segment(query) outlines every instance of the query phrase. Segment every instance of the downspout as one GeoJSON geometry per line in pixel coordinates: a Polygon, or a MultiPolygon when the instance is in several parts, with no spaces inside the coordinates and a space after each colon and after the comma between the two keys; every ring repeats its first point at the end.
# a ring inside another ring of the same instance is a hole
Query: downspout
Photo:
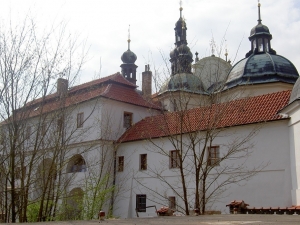
{"type": "Polygon", "coordinates": [[[114,140],[113,145],[114,149],[113,154],[113,161],[114,159],[113,165],[114,163],[113,168],[113,183],[112,181],[113,188],[111,198],[110,205],[109,209],[110,207],[110,213],[108,213],[108,216],[111,215],[109,216],[113,215],[114,201],[115,190],[116,178],[116,162],[117,152],[117,148],[116,146],[115,148],[116,144],[114,140]]]}

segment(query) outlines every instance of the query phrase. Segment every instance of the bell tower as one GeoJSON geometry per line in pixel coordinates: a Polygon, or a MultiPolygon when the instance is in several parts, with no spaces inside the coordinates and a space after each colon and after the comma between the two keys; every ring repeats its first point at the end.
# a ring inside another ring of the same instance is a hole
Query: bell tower
{"type": "Polygon", "coordinates": [[[135,61],[137,60],[137,55],[136,57],[135,53],[130,50],[130,41],[131,43],[130,36],[130,26],[129,24],[128,34],[128,38],[127,43],[128,41],[128,50],[123,53],[121,57],[123,64],[120,66],[122,70],[121,71],[122,75],[129,81],[134,84],[136,84],[136,68],[139,67],[135,65],[135,61]]]}
{"type": "Polygon", "coordinates": [[[171,51],[170,55],[171,69],[172,73],[171,74],[172,76],[179,73],[191,73],[191,64],[193,61],[193,55],[190,50],[188,46],[187,47],[186,32],[187,28],[186,23],[182,15],[182,1],[180,1],[180,17],[178,21],[176,22],[174,30],[175,30],[175,47],[173,51],[171,51]]]}

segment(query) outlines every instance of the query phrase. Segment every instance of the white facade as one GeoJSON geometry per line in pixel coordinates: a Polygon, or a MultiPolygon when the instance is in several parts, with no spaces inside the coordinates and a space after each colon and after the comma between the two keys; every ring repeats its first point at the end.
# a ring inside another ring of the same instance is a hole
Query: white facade
{"type": "MultiPolygon", "coordinates": [[[[289,140],[287,120],[271,122],[262,125],[257,135],[247,144],[253,144],[253,148],[249,149],[252,153],[246,161],[246,167],[250,170],[264,164],[264,167],[251,179],[227,186],[222,194],[215,199],[209,206],[208,211],[220,211],[225,214],[229,212],[226,204],[235,199],[241,199],[248,203],[253,207],[285,207],[292,204],[292,197],[290,191],[292,187],[290,160],[289,140]]],[[[180,193],[181,189],[179,170],[178,168],[169,169],[169,155],[167,155],[155,146],[160,146],[168,152],[174,149],[168,138],[165,138],[158,138],[151,141],[139,141],[121,144],[118,148],[117,156],[124,156],[125,160],[125,166],[124,171],[117,173],[117,180],[121,179],[128,191],[123,196],[119,198],[117,206],[115,208],[115,215],[125,218],[136,217],[135,207],[136,207],[136,194],[146,194],[147,198],[147,205],[154,205],[158,208],[169,205],[168,196],[175,196],[178,205],[178,209],[183,206],[179,196],[161,179],[158,178],[158,174],[163,177],[180,193]],[[147,170],[140,170],[140,161],[139,156],[142,154],[147,154],[147,170]]],[[[257,125],[248,125],[246,126],[234,127],[220,133],[218,137],[214,141],[213,145],[220,145],[220,154],[222,157],[222,151],[226,151],[226,143],[233,139],[245,137],[257,125]]],[[[190,209],[194,209],[194,202],[193,195],[195,186],[192,173],[186,172],[186,179],[189,180],[188,192],[190,209]]],[[[232,163],[236,164],[244,162],[245,158],[238,160],[231,160],[222,162],[220,166],[232,163]]],[[[149,208],[145,213],[139,213],[140,218],[141,216],[154,216],[153,208],[149,208]]],[[[187,166],[192,166],[188,164],[186,159],[187,166]]],[[[223,180],[222,176],[218,179],[223,180]]]]}

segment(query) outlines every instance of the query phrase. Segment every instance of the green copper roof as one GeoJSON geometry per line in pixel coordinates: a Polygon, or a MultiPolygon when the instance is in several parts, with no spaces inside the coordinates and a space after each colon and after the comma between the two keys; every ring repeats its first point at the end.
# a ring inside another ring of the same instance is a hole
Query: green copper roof
{"type": "Polygon", "coordinates": [[[163,92],[170,91],[176,91],[180,90],[197,93],[202,93],[203,87],[202,89],[202,84],[199,78],[196,76],[190,73],[180,73],[170,77],[162,86],[159,92],[161,95],[163,92]]]}
{"type": "Polygon", "coordinates": [[[263,53],[261,54],[254,54],[248,57],[243,59],[234,65],[229,74],[226,83],[225,88],[227,89],[239,85],[249,84],[264,83],[275,82],[279,81],[287,83],[295,83],[299,75],[295,67],[289,60],[284,57],[279,55],[275,55],[267,53],[263,53]]]}

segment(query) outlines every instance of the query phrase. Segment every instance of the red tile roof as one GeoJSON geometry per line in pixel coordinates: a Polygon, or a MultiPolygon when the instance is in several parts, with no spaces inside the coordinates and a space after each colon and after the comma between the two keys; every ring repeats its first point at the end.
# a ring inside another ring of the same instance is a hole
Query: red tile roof
{"type": "Polygon", "coordinates": [[[157,116],[147,117],[137,123],[123,134],[118,141],[121,142],[126,142],[152,138],[157,138],[177,134],[205,130],[215,128],[217,129],[227,127],[277,120],[284,119],[277,112],[288,104],[291,90],[279,92],[241,99],[219,104],[215,104],[210,106],[191,109],[184,112],[171,112],[158,115],[157,116]]]}
{"type": "MultiPolygon", "coordinates": [[[[86,83],[73,87],[69,90],[67,96],[64,100],[65,100],[64,107],[66,107],[83,102],[94,99],[98,97],[102,97],[131,104],[148,108],[160,109],[156,103],[155,104],[144,99],[136,90],[137,86],[131,83],[124,78],[119,72],[110,76],[102,78],[86,83]]],[[[27,109],[30,117],[57,110],[61,106],[62,102],[56,92],[47,96],[44,98],[40,98],[32,101],[26,104],[27,109]]],[[[23,108],[18,111],[25,109],[23,108]]]]}

